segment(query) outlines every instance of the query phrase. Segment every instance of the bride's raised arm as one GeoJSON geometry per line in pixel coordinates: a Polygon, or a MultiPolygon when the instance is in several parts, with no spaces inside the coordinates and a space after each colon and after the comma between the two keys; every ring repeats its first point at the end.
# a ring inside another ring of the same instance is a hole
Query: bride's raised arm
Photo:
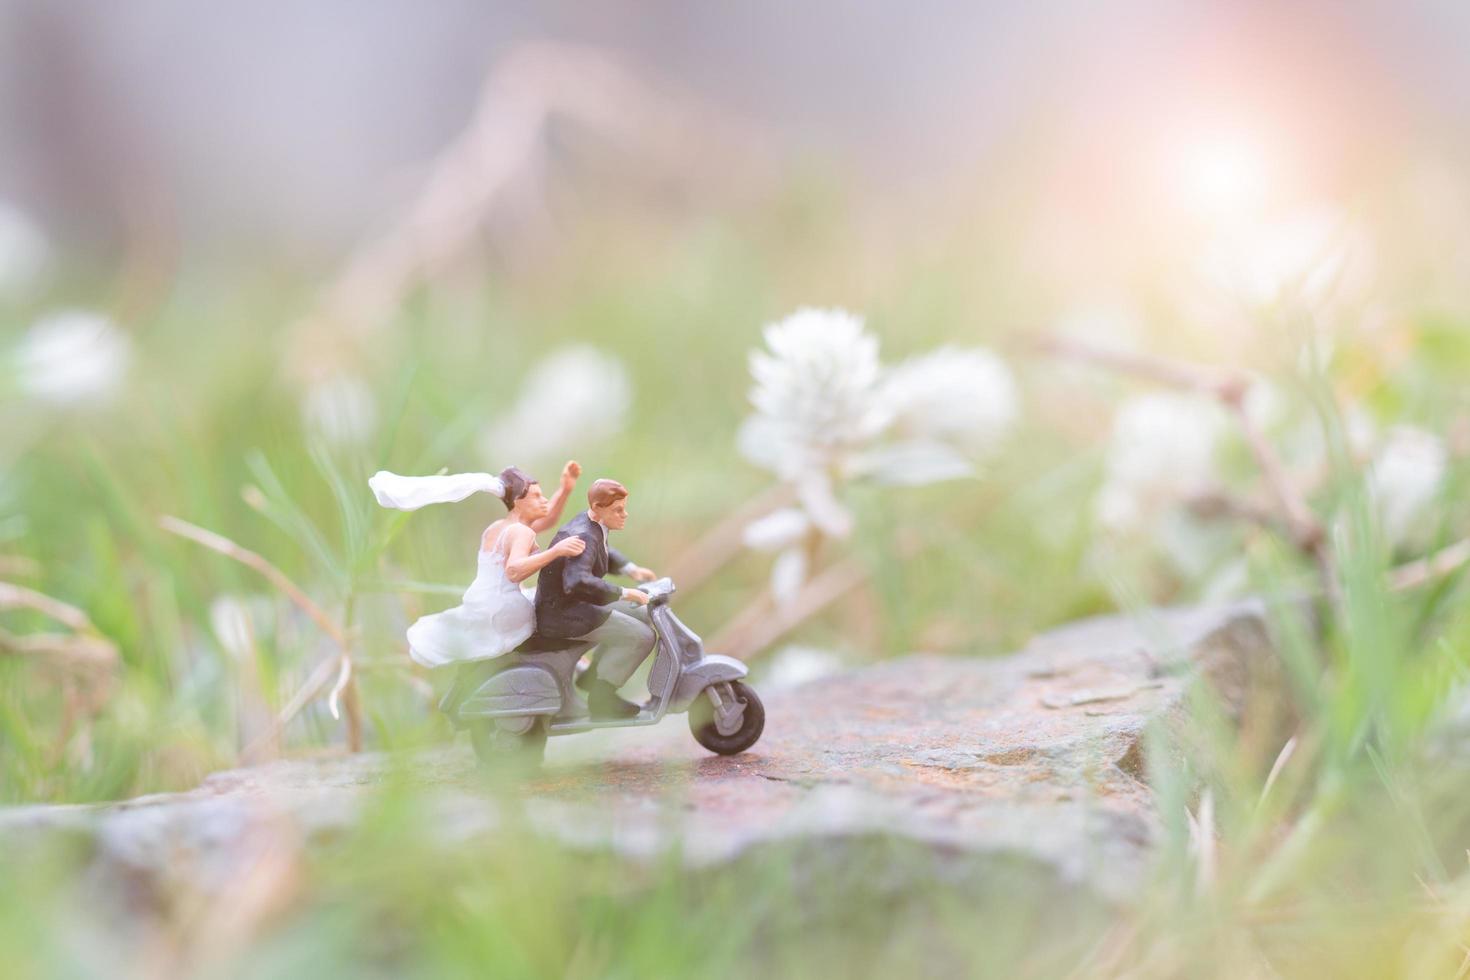
{"type": "Polygon", "coordinates": [[[568,536],[546,550],[533,553],[535,545],[535,533],[525,525],[515,525],[505,529],[502,534],[511,535],[506,553],[505,568],[506,578],[517,585],[558,558],[576,556],[584,550],[585,544],[580,538],[568,536]]]}
{"type": "Polygon", "coordinates": [[[558,523],[566,503],[581,473],[581,466],[576,460],[567,461],[562,471],[559,487],[549,500],[549,509],[547,515],[531,523],[530,527],[537,533],[555,527],[558,523]]]}

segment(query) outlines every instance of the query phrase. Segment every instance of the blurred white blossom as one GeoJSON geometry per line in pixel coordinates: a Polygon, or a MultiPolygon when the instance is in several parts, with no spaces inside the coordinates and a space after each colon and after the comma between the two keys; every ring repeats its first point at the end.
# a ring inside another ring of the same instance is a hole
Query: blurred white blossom
{"type": "Polygon", "coordinates": [[[767,350],[757,350],[750,355],[750,368],[755,384],[749,395],[756,412],[740,431],[739,447],[750,460],[791,480],[810,468],[836,466],[853,450],[864,447],[883,430],[889,419],[874,395],[880,372],[877,340],[864,330],[861,319],[844,311],[805,308],[764,329],[767,350]]]}
{"type": "Polygon", "coordinates": [[[1009,368],[998,358],[985,350],[946,348],[905,361],[886,373],[879,387],[879,402],[891,417],[894,432],[903,438],[951,444],[974,454],[992,451],[1017,421],[1019,401],[1017,387],[1009,368]]]}
{"type": "Polygon", "coordinates": [[[947,349],[913,359],[885,372],[880,362],[877,340],[864,329],[861,319],[845,311],[807,308],[765,328],[765,348],[751,353],[753,415],[741,426],[739,449],[752,461],[793,485],[802,509],[815,527],[830,537],[844,537],[851,532],[852,517],[840,499],[841,482],[860,479],[888,485],[920,485],[972,474],[975,459],[993,450],[1015,420],[1018,397],[1009,369],[990,353],[979,349],[947,349]]]}
{"type": "Polygon", "coordinates": [[[756,550],[779,551],[801,541],[808,533],[812,526],[811,520],[803,510],[796,508],[781,508],[754,521],[744,528],[743,539],[746,546],[756,550]]]}
{"type": "Polygon", "coordinates": [[[770,585],[771,595],[779,606],[788,605],[796,599],[806,582],[808,571],[808,558],[806,552],[800,547],[791,547],[781,552],[773,562],[770,575],[770,585]]]}
{"type": "Polygon", "coordinates": [[[1113,531],[1135,531],[1162,509],[1180,501],[1187,494],[1217,481],[1216,457],[1226,421],[1218,404],[1199,398],[1152,392],[1126,400],[1116,414],[1105,460],[1105,478],[1094,504],[1096,518],[1103,527],[1113,531]]]}
{"type": "Polygon", "coordinates": [[[532,367],[523,379],[518,398],[510,410],[490,427],[482,442],[482,452],[496,466],[555,461],[620,434],[632,402],[632,384],[623,361],[596,348],[583,345],[561,347],[532,367]]]}
{"type": "Polygon", "coordinates": [[[1447,450],[1441,439],[1432,433],[1412,426],[1397,426],[1389,430],[1385,441],[1376,454],[1368,474],[1369,491],[1379,514],[1385,534],[1392,544],[1417,543],[1424,534],[1432,529],[1429,520],[1430,507],[1438,498],[1448,462],[1447,450]]]}
{"type": "Polygon", "coordinates": [[[51,248],[43,231],[26,213],[8,202],[0,201],[0,297],[22,295],[30,292],[45,275],[51,260],[51,248]]]}
{"type": "Polygon", "coordinates": [[[133,345],[130,337],[103,314],[84,310],[67,310],[48,315],[35,323],[23,337],[15,353],[14,362],[21,390],[36,399],[60,405],[105,401],[120,389],[133,357],[133,345]]]}
{"type": "Polygon", "coordinates": [[[373,391],[366,381],[354,375],[336,374],[308,384],[302,396],[301,410],[305,428],[315,436],[335,445],[359,445],[370,441],[376,432],[378,423],[377,403],[373,391]]]}

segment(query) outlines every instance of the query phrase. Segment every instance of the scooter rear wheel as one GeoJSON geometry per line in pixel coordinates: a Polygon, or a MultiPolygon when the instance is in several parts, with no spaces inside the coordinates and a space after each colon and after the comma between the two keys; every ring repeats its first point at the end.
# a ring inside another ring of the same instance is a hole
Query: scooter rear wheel
{"type": "Polygon", "coordinates": [[[700,745],[713,752],[723,755],[733,755],[745,751],[757,742],[763,731],[765,716],[763,704],[752,688],[740,681],[729,681],[729,685],[737,700],[745,704],[740,729],[729,735],[721,734],[716,726],[714,704],[703,693],[690,707],[688,715],[690,729],[693,736],[700,745]]]}
{"type": "Polygon", "coordinates": [[[476,755],[483,766],[497,768],[539,768],[543,761],[548,734],[544,722],[538,718],[527,732],[518,734],[505,731],[494,720],[486,719],[475,720],[469,724],[472,744],[476,755]]]}

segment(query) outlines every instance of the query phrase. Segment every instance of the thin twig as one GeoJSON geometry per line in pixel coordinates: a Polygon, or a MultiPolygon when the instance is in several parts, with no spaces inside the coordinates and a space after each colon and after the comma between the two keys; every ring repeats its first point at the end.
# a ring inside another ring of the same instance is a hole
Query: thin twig
{"type": "Polygon", "coordinates": [[[321,661],[313,670],[307,679],[277,715],[270,727],[242,750],[242,757],[251,758],[263,747],[279,738],[286,725],[308,704],[318,696],[339,668],[339,658],[334,657],[321,661]]]}
{"type": "Polygon", "coordinates": [[[1407,563],[1392,570],[1389,574],[1389,588],[1394,591],[1409,590],[1450,574],[1470,564],[1470,538],[1455,543],[1418,560],[1407,563]]]}
{"type": "Polygon", "coordinates": [[[739,659],[748,660],[768,648],[787,633],[860,585],[868,578],[866,568],[857,559],[848,559],[832,564],[806,584],[791,603],[772,610],[769,593],[764,593],[713,639],[709,645],[711,649],[727,652],[739,659]]]}
{"type": "Polygon", "coordinates": [[[1239,375],[1160,356],[1106,348],[1064,336],[1053,335],[1041,338],[1037,345],[1042,353],[1059,358],[1081,361],[1150,380],[1167,386],[1220,397],[1241,387],[1244,381],[1239,375]]]}
{"type": "Polygon", "coordinates": [[[1043,352],[1052,356],[1082,361],[1177,388],[1217,398],[1237,420],[1253,458],[1279,510],[1290,540],[1316,562],[1327,596],[1337,596],[1335,564],[1324,528],[1311,509],[1303,495],[1288,478],[1285,465],[1257,422],[1246,409],[1245,396],[1249,389],[1249,378],[1239,372],[1223,371],[1155,355],[1107,349],[1070,338],[1050,336],[1038,345],[1043,352]]]}
{"type": "Polygon", "coordinates": [[[117,649],[111,642],[100,636],[83,634],[40,633],[18,635],[0,628],[0,653],[24,656],[46,656],[70,662],[80,667],[93,668],[110,668],[117,663],[117,649]]]}
{"type": "Polygon", "coordinates": [[[165,530],[195,542],[250,567],[269,580],[306,614],[345,651],[348,647],[348,641],[344,632],[312,599],[283,573],[263,557],[218,534],[171,516],[162,516],[158,524],[165,530]]]}
{"type": "Polygon", "coordinates": [[[95,632],[95,628],[85,613],[77,607],[34,590],[8,582],[0,582],[0,608],[28,608],[41,613],[77,632],[95,632]]]}
{"type": "Polygon", "coordinates": [[[1184,504],[1193,515],[1204,520],[1229,519],[1285,532],[1277,514],[1267,505],[1259,501],[1230,494],[1222,488],[1211,488],[1198,491],[1185,498],[1184,504]]]}
{"type": "Polygon", "coordinates": [[[1243,389],[1236,389],[1221,396],[1237,419],[1252,454],[1285,519],[1292,540],[1317,561],[1329,595],[1335,594],[1336,578],[1334,563],[1324,529],[1300,492],[1287,476],[1285,466],[1257,422],[1245,408],[1243,389]]]}
{"type": "Polygon", "coordinates": [[[341,660],[338,678],[329,695],[328,702],[329,709],[334,719],[341,719],[343,709],[346,714],[349,749],[354,752],[361,751],[361,714],[353,660],[344,655],[341,660]]]}

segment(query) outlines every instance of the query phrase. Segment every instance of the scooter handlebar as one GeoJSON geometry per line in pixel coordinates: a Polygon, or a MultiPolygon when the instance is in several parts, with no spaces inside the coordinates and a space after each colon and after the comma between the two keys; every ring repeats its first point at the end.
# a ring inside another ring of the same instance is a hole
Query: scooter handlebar
{"type": "Polygon", "coordinates": [[[665,599],[673,594],[677,590],[671,578],[665,577],[635,587],[644,592],[650,597],[650,601],[665,599]]]}

